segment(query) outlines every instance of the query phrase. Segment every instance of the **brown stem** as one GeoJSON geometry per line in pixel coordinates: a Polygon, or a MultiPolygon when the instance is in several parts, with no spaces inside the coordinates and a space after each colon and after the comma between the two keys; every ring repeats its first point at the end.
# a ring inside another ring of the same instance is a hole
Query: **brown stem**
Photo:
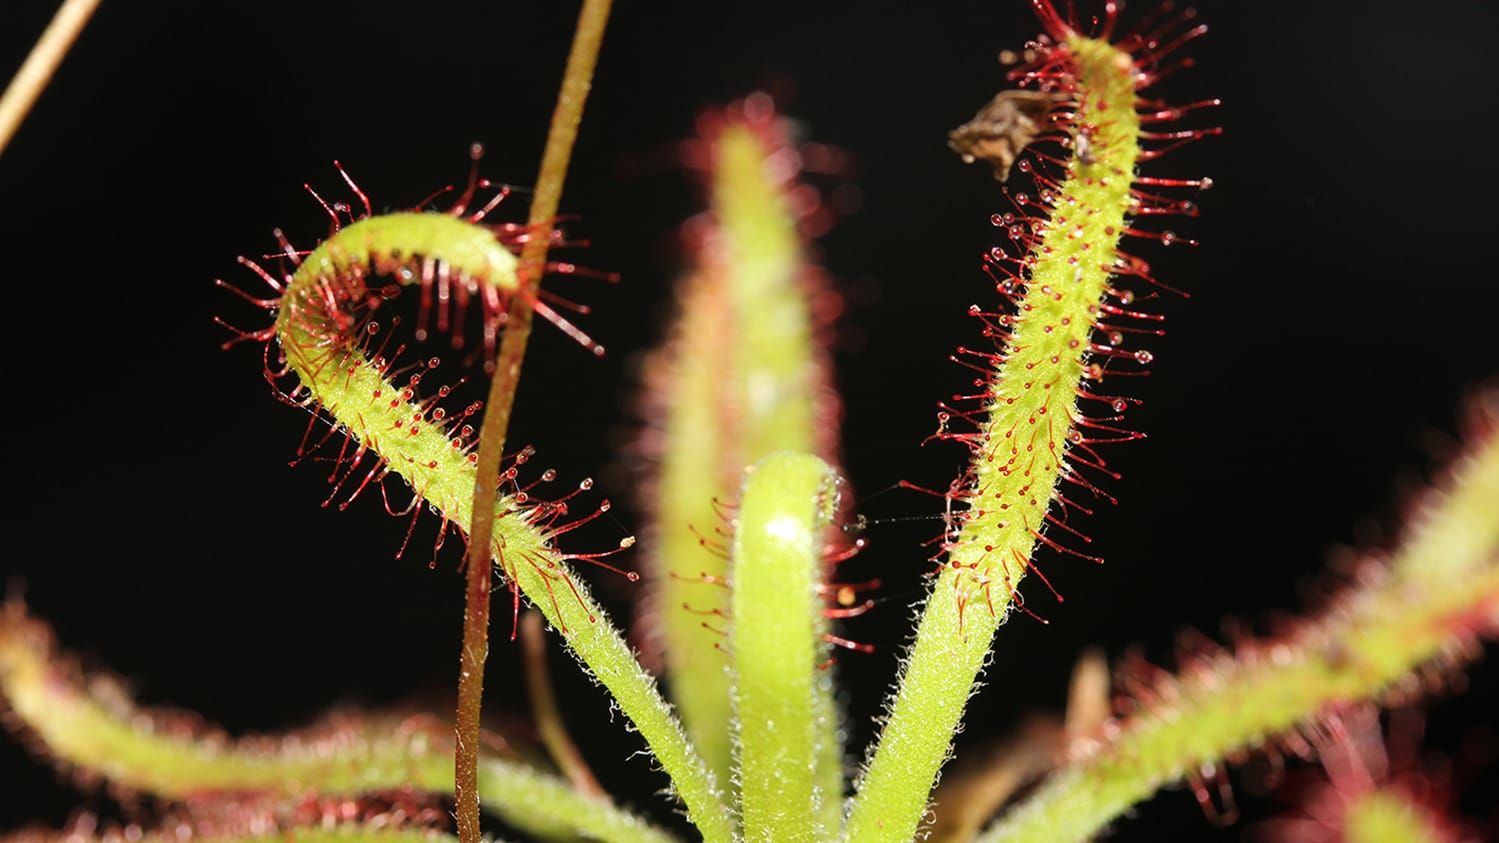
{"type": "Polygon", "coordinates": [[[533,718],[544,746],[561,772],[578,792],[593,797],[603,797],[604,790],[592,772],[581,752],[567,731],[550,677],[547,661],[544,622],[541,613],[531,608],[520,618],[520,638],[526,670],[526,683],[533,718]]]}
{"type": "Polygon", "coordinates": [[[531,235],[523,249],[519,267],[520,291],[511,298],[504,336],[497,357],[479,440],[473,510],[466,565],[467,583],[455,734],[455,793],[457,826],[461,843],[481,843],[477,773],[484,664],[487,655],[490,608],[492,523],[497,494],[496,481],[533,316],[533,303],[545,263],[546,253],[566,174],[612,0],[584,0],[554,113],[528,218],[531,235]]]}
{"type": "Polygon", "coordinates": [[[88,21],[100,0],[65,0],[46,29],[0,97],[0,153],[4,150],[43,90],[51,79],[76,38],[88,21]]]}

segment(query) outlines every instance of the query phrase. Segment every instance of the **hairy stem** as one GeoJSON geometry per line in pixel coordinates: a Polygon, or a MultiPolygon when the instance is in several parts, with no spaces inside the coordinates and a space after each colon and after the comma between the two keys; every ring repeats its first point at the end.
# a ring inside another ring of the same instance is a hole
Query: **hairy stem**
{"type": "Polygon", "coordinates": [[[490,612],[492,519],[497,495],[496,483],[533,316],[532,306],[545,262],[547,246],[611,6],[611,0],[584,0],[552,122],[528,218],[533,236],[525,243],[519,267],[520,294],[511,298],[504,337],[497,357],[480,434],[466,569],[466,596],[455,730],[455,792],[457,825],[461,843],[481,843],[477,770],[484,667],[487,656],[490,612]]]}

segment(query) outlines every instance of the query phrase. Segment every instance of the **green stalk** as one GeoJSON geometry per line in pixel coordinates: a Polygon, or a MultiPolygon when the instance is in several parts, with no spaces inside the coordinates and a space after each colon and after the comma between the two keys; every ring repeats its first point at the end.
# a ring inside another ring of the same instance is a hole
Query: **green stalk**
{"type": "Polygon", "coordinates": [[[828,628],[818,587],[822,580],[822,546],[824,529],[832,522],[838,507],[838,479],[825,462],[809,454],[775,454],[757,463],[747,477],[740,500],[730,568],[734,695],[742,821],[746,840],[794,843],[828,839],[833,829],[820,828],[822,799],[839,797],[820,792],[817,780],[819,743],[818,704],[821,665],[829,655],[822,636],[828,628]]]}
{"type": "MultiPolygon", "coordinates": [[[[617,706],[628,716],[663,769],[671,775],[674,791],[687,807],[689,817],[705,841],[728,841],[734,839],[729,815],[716,780],[696,752],[650,674],[641,667],[628,643],[578,582],[566,583],[544,566],[521,564],[516,569],[518,584],[552,626],[560,630],[567,645],[594,677],[607,688],[617,706]]],[[[510,553],[527,551],[512,547],[510,553]]]]}

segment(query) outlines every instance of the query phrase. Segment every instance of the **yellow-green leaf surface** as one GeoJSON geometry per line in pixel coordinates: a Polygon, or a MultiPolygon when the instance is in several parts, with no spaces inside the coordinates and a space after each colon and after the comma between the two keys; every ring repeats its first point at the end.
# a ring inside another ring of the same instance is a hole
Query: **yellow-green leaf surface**
{"type": "Polygon", "coordinates": [[[859,782],[849,821],[849,841],[909,841],[916,835],[931,791],[996,630],[1009,611],[1014,592],[1026,571],[1057,485],[1063,475],[1087,353],[1131,203],[1130,186],[1139,152],[1140,120],[1135,111],[1134,64],[1129,55],[1104,42],[1075,35],[1066,41],[1075,83],[1076,124],[1092,126],[1089,161],[1074,156],[1057,193],[1056,207],[1037,233],[1039,245],[1030,255],[1030,274],[994,374],[970,468],[968,510],[922,613],[917,638],[906,658],[900,684],[878,744],[859,782]]]}

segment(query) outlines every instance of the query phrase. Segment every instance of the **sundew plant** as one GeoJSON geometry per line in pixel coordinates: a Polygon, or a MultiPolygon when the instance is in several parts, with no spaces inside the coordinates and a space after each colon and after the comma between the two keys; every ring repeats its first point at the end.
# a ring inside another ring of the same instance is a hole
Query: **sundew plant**
{"type": "MultiPolygon", "coordinates": [[[[264,6],[212,12],[102,6],[0,161],[17,305],[9,333],[15,503],[0,651],[6,718],[4,825],[26,839],[79,836],[472,838],[453,793],[454,692],[465,608],[462,562],[489,361],[529,310],[537,311],[497,482],[491,625],[481,734],[477,754],[484,833],[498,839],[1050,840],[1071,839],[1481,839],[1493,834],[1493,672],[1481,663],[1499,608],[1492,284],[1482,256],[1493,176],[1442,119],[1479,103],[1485,8],[1064,7],[1016,2],[917,10],[616,8],[608,21],[559,209],[526,223],[577,9],[429,7],[400,16],[264,6]],[[550,245],[540,295],[525,288],[522,249],[550,245]]],[[[3,11],[6,59],[18,64],[51,9],[3,11]]]]}

